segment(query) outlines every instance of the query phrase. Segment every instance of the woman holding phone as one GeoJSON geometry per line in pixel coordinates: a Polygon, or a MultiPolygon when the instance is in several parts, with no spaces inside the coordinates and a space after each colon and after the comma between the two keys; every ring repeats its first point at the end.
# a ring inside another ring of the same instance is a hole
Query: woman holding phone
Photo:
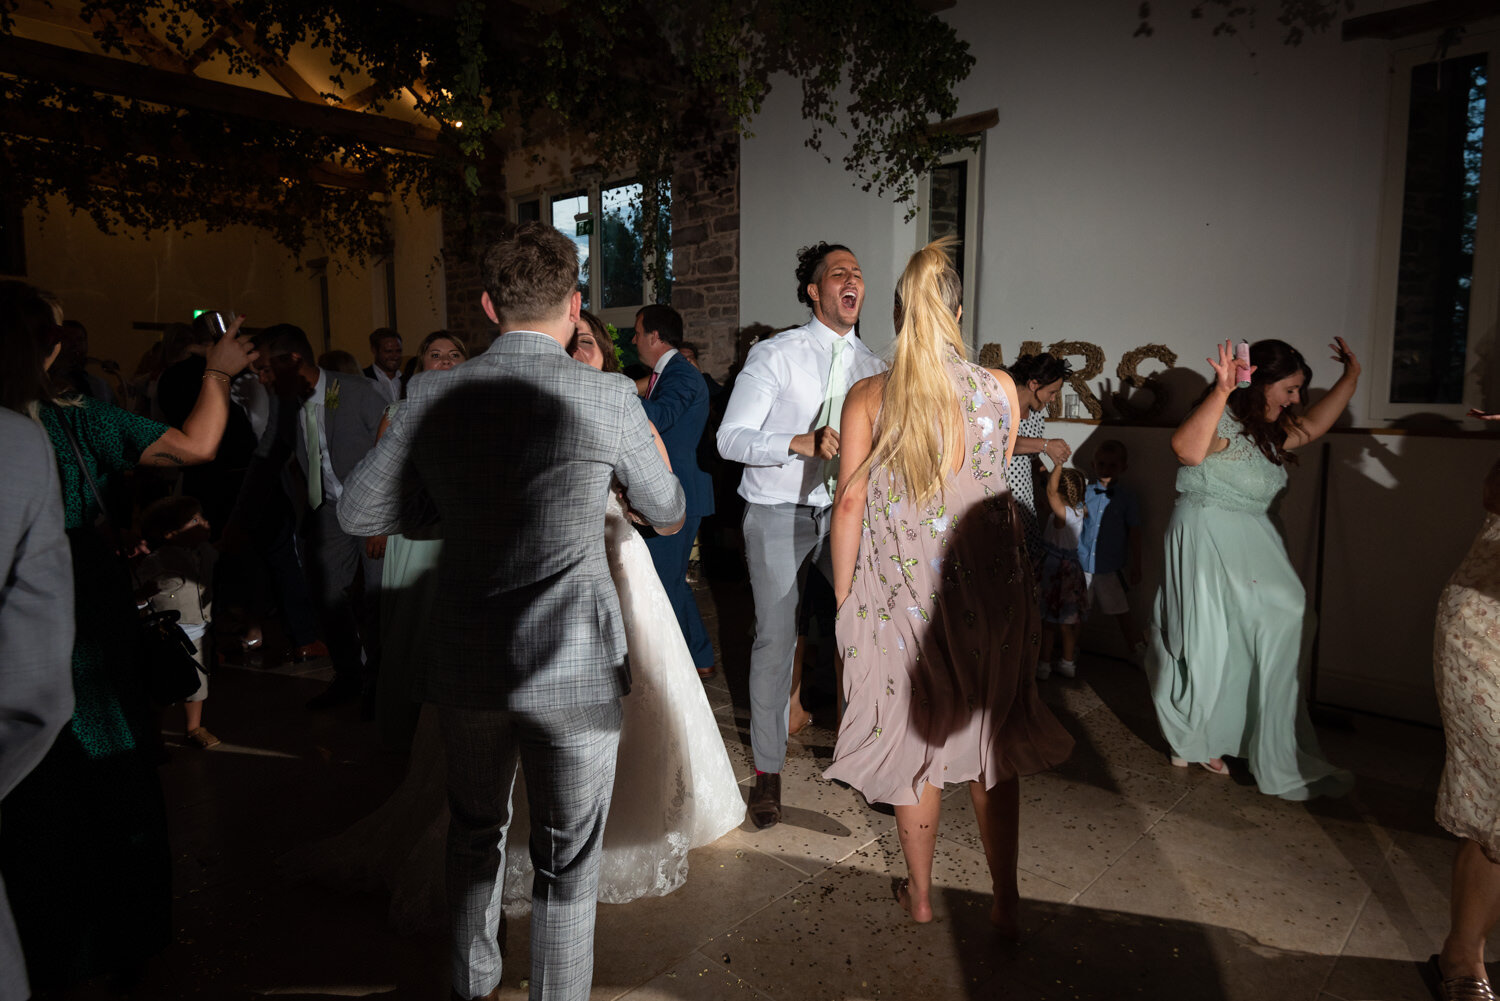
{"type": "Polygon", "coordinates": [[[1293,800],[1346,793],[1353,777],[1323,760],[1299,693],[1299,669],[1313,636],[1305,592],[1267,511],[1288,480],[1287,466],[1297,461],[1294,452],[1324,435],[1348,405],[1360,373],[1359,362],[1340,337],[1331,347],[1344,371],[1328,393],[1301,416],[1296,415],[1312,373],[1300,353],[1284,341],[1269,339],[1250,345],[1249,386],[1238,388],[1247,371],[1237,366],[1234,344],[1225,340],[1212,360],[1214,383],[1172,437],[1172,447],[1181,465],[1175,482],[1179,497],[1166,530],[1166,576],[1155,598],[1146,664],[1159,723],[1172,749],[1174,766],[1195,763],[1216,774],[1228,774],[1223,755],[1246,758],[1261,792],[1293,800]]]}

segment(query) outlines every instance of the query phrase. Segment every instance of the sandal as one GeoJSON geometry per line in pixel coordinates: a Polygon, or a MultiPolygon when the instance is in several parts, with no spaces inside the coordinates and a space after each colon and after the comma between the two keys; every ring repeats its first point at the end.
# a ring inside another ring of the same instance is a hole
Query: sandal
{"type": "Polygon", "coordinates": [[[1440,1001],[1496,1001],[1496,996],[1487,979],[1470,977],[1444,977],[1439,962],[1439,957],[1434,953],[1422,968],[1423,977],[1429,988],[1440,1001]]]}
{"type": "MultiPolygon", "coordinates": [[[[1211,762],[1198,762],[1198,766],[1215,775],[1229,775],[1229,769],[1227,765],[1221,758],[1216,768],[1211,762]]],[[[1170,760],[1173,767],[1187,768],[1191,762],[1179,757],[1173,756],[1170,760]]]]}
{"type": "Polygon", "coordinates": [[[789,726],[789,734],[794,736],[813,724],[815,718],[809,713],[804,715],[803,719],[798,723],[789,726]]]}
{"type": "Polygon", "coordinates": [[[218,746],[222,741],[204,727],[200,726],[186,732],[185,737],[187,742],[200,749],[206,750],[218,746]]]}

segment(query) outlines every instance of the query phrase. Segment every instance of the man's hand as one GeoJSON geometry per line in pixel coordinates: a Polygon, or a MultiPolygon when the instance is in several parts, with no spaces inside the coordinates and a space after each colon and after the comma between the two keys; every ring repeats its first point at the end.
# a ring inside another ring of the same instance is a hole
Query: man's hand
{"type": "Polygon", "coordinates": [[[811,458],[831,459],[837,456],[839,451],[839,432],[829,425],[808,433],[795,436],[790,443],[791,452],[811,458]]]}
{"type": "Polygon", "coordinates": [[[369,536],[365,541],[365,551],[367,558],[374,560],[378,559],[382,559],[385,553],[387,544],[387,535],[369,536]]]}

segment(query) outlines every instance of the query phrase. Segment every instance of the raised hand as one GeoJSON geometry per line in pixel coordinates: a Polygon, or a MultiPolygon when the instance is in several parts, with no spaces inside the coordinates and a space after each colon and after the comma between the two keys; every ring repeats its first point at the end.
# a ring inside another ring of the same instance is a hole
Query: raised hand
{"type": "Polygon", "coordinates": [[[1332,358],[1344,366],[1345,373],[1356,376],[1360,373],[1361,368],[1356,356],[1341,337],[1335,337],[1334,342],[1329,347],[1334,352],[1332,358]]]}
{"type": "MultiPolygon", "coordinates": [[[[1231,392],[1236,388],[1240,378],[1239,371],[1236,367],[1235,350],[1232,341],[1227,340],[1217,348],[1218,359],[1207,359],[1215,374],[1215,387],[1227,393],[1231,392]]],[[[1247,372],[1247,377],[1256,370],[1256,366],[1251,365],[1247,372]]]]}
{"type": "Polygon", "coordinates": [[[237,334],[244,321],[245,316],[238,316],[230,325],[224,335],[209,349],[206,360],[208,368],[222,372],[233,378],[259,356],[249,336],[241,337],[237,334]]]}

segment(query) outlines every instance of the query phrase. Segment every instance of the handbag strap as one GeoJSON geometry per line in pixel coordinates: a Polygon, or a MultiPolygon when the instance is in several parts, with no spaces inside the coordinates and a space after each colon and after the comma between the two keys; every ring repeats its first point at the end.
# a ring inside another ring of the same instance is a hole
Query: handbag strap
{"type": "Polygon", "coordinates": [[[123,544],[123,538],[106,504],[97,482],[84,458],[83,452],[73,431],[66,419],[59,415],[57,422],[67,439],[81,475],[86,482],[112,535],[117,554],[123,544]]]}

